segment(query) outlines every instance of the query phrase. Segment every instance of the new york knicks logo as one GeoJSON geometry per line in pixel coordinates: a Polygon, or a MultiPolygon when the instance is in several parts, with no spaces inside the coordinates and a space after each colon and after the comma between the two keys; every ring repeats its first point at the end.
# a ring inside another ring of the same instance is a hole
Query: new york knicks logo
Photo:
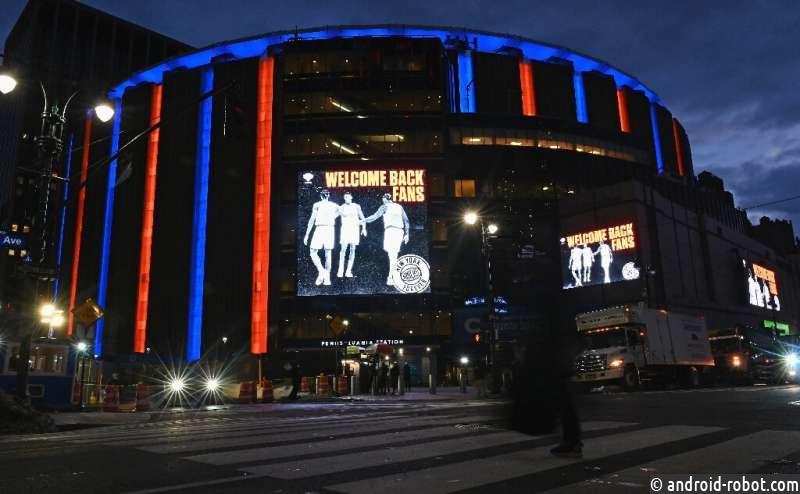
{"type": "Polygon", "coordinates": [[[423,258],[417,255],[409,254],[398,258],[395,269],[392,274],[393,282],[396,289],[402,293],[420,293],[426,291],[430,285],[430,267],[427,261],[423,258]]]}

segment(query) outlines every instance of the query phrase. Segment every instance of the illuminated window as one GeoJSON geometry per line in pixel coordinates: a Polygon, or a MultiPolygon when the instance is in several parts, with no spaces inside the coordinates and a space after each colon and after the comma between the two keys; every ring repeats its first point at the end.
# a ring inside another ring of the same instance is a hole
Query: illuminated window
{"type": "Polygon", "coordinates": [[[10,256],[14,256],[16,253],[17,252],[13,249],[9,249],[8,251],[8,255],[10,256]]]}
{"type": "Polygon", "coordinates": [[[435,219],[432,223],[433,230],[432,235],[432,242],[446,242],[448,235],[447,225],[443,220],[439,219],[435,219]]]}
{"type": "Polygon", "coordinates": [[[16,224],[12,224],[11,227],[11,231],[13,232],[17,232],[18,230],[18,225],[16,224]]]}
{"type": "Polygon", "coordinates": [[[24,226],[23,227],[23,233],[29,233],[30,231],[30,227],[26,225],[24,226]]]}
{"type": "Polygon", "coordinates": [[[476,188],[474,179],[455,179],[454,182],[454,197],[476,197],[476,188]]]}
{"type": "Polygon", "coordinates": [[[27,251],[25,250],[20,250],[20,257],[26,257],[27,253],[27,251]]]}

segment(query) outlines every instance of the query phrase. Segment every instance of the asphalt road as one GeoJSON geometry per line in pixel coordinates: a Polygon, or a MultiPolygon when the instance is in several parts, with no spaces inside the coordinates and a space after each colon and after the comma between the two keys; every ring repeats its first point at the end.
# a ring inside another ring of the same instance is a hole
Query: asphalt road
{"type": "Polygon", "coordinates": [[[333,492],[353,494],[379,493],[522,492],[550,491],[571,492],[649,492],[648,481],[655,473],[800,473],[800,386],[762,387],[595,394],[579,396],[585,446],[583,460],[553,459],[547,452],[558,440],[557,435],[534,437],[507,430],[503,425],[507,412],[503,402],[482,400],[394,401],[352,403],[252,405],[194,415],[183,419],[110,426],[33,436],[0,437],[0,492],[152,493],[159,492],[269,492],[280,493],[333,492]]]}

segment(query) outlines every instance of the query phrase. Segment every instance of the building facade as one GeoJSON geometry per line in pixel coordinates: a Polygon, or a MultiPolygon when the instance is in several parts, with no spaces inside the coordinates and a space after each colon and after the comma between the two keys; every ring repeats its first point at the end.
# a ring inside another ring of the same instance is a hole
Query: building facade
{"type": "MultiPolygon", "coordinates": [[[[95,355],[155,352],[182,356],[191,361],[213,352],[245,349],[256,356],[287,349],[362,346],[383,341],[424,352],[434,348],[462,351],[464,333],[482,324],[480,313],[491,311],[521,331],[542,326],[568,331],[575,312],[623,302],[697,311],[729,303],[724,280],[707,281],[730,267],[728,262],[708,263],[727,247],[706,245],[696,238],[720,226],[742,252],[739,259],[777,267],[782,261],[759,256],[766,248],[748,235],[749,224],[728,193],[704,187],[694,174],[689,140],[682,126],[652,91],[633,77],[601,61],[555,46],[513,36],[448,28],[399,26],[328,27],[275,33],[210,46],[134,73],[110,92],[118,104],[108,153],[114,154],[133,136],[153,125],[158,126],[99,172],[94,186],[103,215],[95,232],[84,232],[83,241],[92,254],[78,253],[77,291],[93,290],[107,314],[98,324],[95,355]],[[575,276],[569,242],[585,247],[599,238],[578,235],[611,225],[608,250],[595,244],[575,276]],[[478,211],[481,220],[471,227],[462,220],[466,211],[478,211]],[[627,257],[627,269],[610,274],[614,260],[627,257]],[[499,231],[482,239],[481,225],[498,224],[499,231]],[[667,244],[675,236],[679,243],[693,242],[686,253],[667,244]],[[606,275],[580,271],[596,262],[606,275]],[[592,276],[601,276],[601,286],[590,287],[592,276]],[[677,281],[672,278],[684,270],[693,273],[677,281]]],[[[793,315],[797,291],[787,288],[781,305],[793,315]]]]}

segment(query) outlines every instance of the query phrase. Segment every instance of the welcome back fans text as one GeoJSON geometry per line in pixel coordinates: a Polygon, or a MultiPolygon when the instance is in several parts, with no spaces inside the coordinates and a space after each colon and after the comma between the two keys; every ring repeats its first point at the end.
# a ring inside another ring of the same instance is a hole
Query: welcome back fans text
{"type": "Polygon", "coordinates": [[[402,203],[425,202],[425,170],[419,169],[409,169],[405,170],[371,170],[349,171],[325,171],[325,184],[328,189],[341,188],[348,189],[366,187],[370,188],[391,187],[392,201],[402,203]]]}

